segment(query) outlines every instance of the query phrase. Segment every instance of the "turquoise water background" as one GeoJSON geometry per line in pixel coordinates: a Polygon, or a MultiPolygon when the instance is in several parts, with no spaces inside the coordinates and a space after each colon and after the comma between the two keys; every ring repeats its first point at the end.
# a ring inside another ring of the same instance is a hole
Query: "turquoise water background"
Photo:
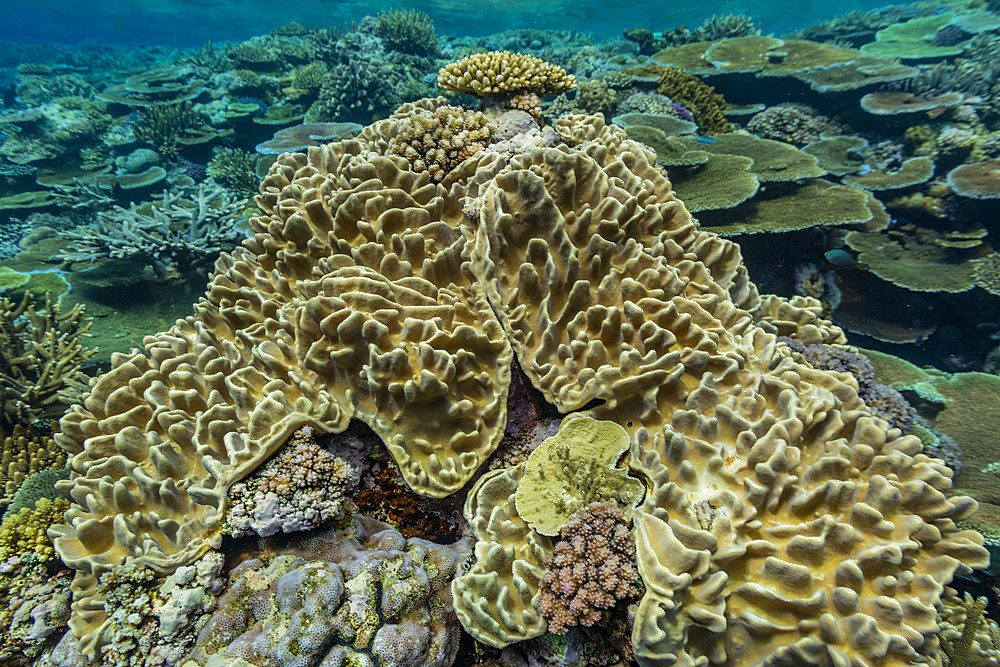
{"type": "Polygon", "coordinates": [[[747,0],[683,3],[657,1],[557,0],[452,1],[394,2],[390,0],[363,2],[335,2],[327,0],[295,0],[237,1],[215,0],[87,1],[45,0],[38,2],[3,0],[0,4],[0,39],[24,39],[69,43],[91,40],[101,40],[119,44],[195,47],[210,41],[241,41],[294,20],[308,26],[340,26],[393,7],[416,9],[429,13],[440,35],[478,35],[519,28],[580,30],[606,37],[620,35],[623,29],[641,26],[655,30],[668,29],[684,24],[692,29],[714,14],[746,13],[762,24],[763,32],[776,34],[804,27],[851,10],[870,10],[881,5],[871,0],[852,0],[836,3],[807,0],[774,0],[764,3],[747,0]]]}

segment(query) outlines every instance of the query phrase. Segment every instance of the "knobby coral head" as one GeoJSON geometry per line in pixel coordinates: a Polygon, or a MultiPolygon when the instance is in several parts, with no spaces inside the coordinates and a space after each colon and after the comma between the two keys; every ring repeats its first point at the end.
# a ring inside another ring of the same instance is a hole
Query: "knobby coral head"
{"type": "MultiPolygon", "coordinates": [[[[503,438],[513,356],[542,398],[560,411],[617,423],[624,429],[631,471],[645,481],[645,497],[631,499],[638,568],[646,589],[638,608],[632,642],[642,665],[669,660],[746,664],[761,660],[918,661],[936,648],[934,606],[954,572],[986,563],[981,537],[954,527],[976,507],[969,498],[947,496],[951,472],[866,409],[851,385],[796,361],[778,333],[811,342],[844,343],[842,332],[819,318],[816,302],[761,298],[749,280],[736,245],[697,228],[650,151],[598,117],[569,116],[556,121],[557,146],[525,142],[521,152],[478,150],[434,178],[389,149],[401,123],[444,105],[441,99],[408,104],[352,139],[280,156],[261,185],[253,237],[218,262],[206,295],[190,316],[129,355],[119,355],[85,400],[63,419],[60,444],[72,453],[72,506],[52,535],[63,562],[75,569],[73,631],[92,655],[108,637],[97,577],[130,557],[164,575],[220,546],[228,488],[254,471],[304,424],[321,433],[341,433],[353,418],[365,422],[382,439],[412,490],[436,498],[461,491],[503,438]]],[[[523,465],[484,474],[469,492],[465,512],[477,540],[475,565],[452,584],[456,611],[466,631],[498,647],[546,631],[535,601],[553,542],[518,513],[514,499],[523,465]]]]}

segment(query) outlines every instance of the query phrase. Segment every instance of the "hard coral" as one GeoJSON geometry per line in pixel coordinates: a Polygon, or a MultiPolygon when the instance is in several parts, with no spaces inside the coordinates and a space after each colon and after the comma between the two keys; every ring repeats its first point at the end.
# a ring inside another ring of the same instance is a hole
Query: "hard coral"
{"type": "Polygon", "coordinates": [[[836,123],[807,106],[796,104],[781,104],[767,109],[753,116],[747,124],[747,130],[763,138],[784,141],[800,146],[818,141],[825,135],[834,135],[841,134],[842,128],[836,123]]]}
{"type": "Polygon", "coordinates": [[[553,95],[573,89],[576,85],[574,77],[561,68],[529,55],[496,51],[485,53],[477,53],[445,66],[438,72],[438,85],[443,89],[466,94],[480,98],[498,98],[502,101],[519,93],[529,92],[539,96],[553,95]]]}
{"type": "Polygon", "coordinates": [[[432,55],[438,51],[438,41],[431,18],[426,13],[415,10],[391,9],[379,13],[375,20],[375,32],[399,50],[419,55],[432,55]]]}
{"type": "Polygon", "coordinates": [[[632,600],[640,593],[638,572],[635,563],[635,543],[619,506],[609,502],[595,502],[574,513],[561,529],[552,554],[544,564],[548,570],[542,582],[537,600],[539,610],[547,620],[549,632],[564,634],[573,626],[591,626],[601,619],[602,612],[614,608],[618,603],[632,600]]]}
{"type": "Polygon", "coordinates": [[[0,505],[8,506],[21,486],[29,476],[49,469],[62,467],[66,461],[66,452],[56,445],[55,441],[46,432],[16,424],[10,435],[3,439],[0,453],[0,505]]]}
{"type": "MultiPolygon", "coordinates": [[[[486,150],[452,170],[438,183],[387,152],[389,140],[405,116],[438,104],[424,101],[366,128],[359,137],[279,157],[262,185],[253,237],[221,259],[195,314],[115,361],[84,402],[62,419],[60,443],[74,454],[70,524],[53,531],[62,560],[77,570],[72,628],[88,653],[97,654],[106,620],[94,579],[132,555],[165,575],[218,545],[227,489],[258,467],[303,424],[323,433],[343,432],[353,418],[364,421],[382,439],[412,489],[437,498],[460,491],[503,438],[513,356],[544,399],[560,412],[584,410],[594,419],[614,421],[630,434],[629,466],[645,475],[648,491],[634,518],[638,567],[647,587],[636,612],[633,646],[643,665],[662,664],[668,654],[688,662],[916,662],[936,649],[934,609],[945,581],[988,560],[980,537],[953,524],[975,512],[975,501],[951,494],[950,470],[920,453],[920,443],[872,417],[850,381],[796,361],[757,315],[763,305],[735,245],[700,228],[676,197],[653,153],[598,117],[570,116],[555,122],[558,146],[532,146],[508,156],[486,150]]],[[[519,481],[509,468],[484,474],[501,487],[467,501],[466,513],[479,539],[461,622],[501,645],[546,631],[530,597],[542,579],[547,536],[530,533],[511,500],[519,481]]],[[[305,602],[293,600],[272,617],[283,625],[305,602]]],[[[250,631],[231,645],[253,650],[259,636],[250,631]]],[[[245,625],[222,638],[216,649],[243,635],[245,625]]]]}
{"type": "Polygon", "coordinates": [[[701,132],[706,133],[727,132],[732,128],[722,113],[726,106],[724,97],[696,76],[685,72],[678,68],[653,66],[658,74],[657,92],[684,106],[693,116],[701,132]]]}
{"type": "Polygon", "coordinates": [[[54,523],[62,523],[64,511],[68,508],[70,502],[61,498],[55,499],[41,498],[31,507],[24,507],[14,514],[7,514],[0,525],[0,561],[16,556],[23,559],[31,559],[41,562],[52,561],[55,557],[52,541],[46,532],[54,523]]]}
{"type": "Polygon", "coordinates": [[[442,106],[430,111],[421,110],[399,121],[397,131],[388,143],[388,153],[406,158],[413,172],[427,172],[433,181],[440,181],[462,161],[485,149],[494,133],[494,129],[484,114],[452,106],[442,106]]]}
{"type": "Polygon", "coordinates": [[[196,665],[237,664],[275,667],[320,664],[331,667],[346,667],[358,665],[450,667],[459,648],[460,627],[449,610],[450,597],[447,584],[468,548],[463,542],[450,547],[415,539],[408,540],[384,524],[359,516],[349,532],[324,534],[303,545],[304,558],[294,552],[276,556],[268,562],[255,558],[243,562],[232,571],[229,584],[185,664],[191,667],[196,665]]]}
{"type": "Polygon", "coordinates": [[[296,431],[283,448],[250,476],[230,488],[229,495],[231,504],[226,520],[226,533],[237,537],[255,534],[263,536],[309,530],[349,515],[352,506],[348,500],[357,486],[359,472],[341,458],[328,451],[315,442],[312,428],[307,426],[296,431]]]}
{"type": "Polygon", "coordinates": [[[13,427],[19,424],[27,426],[36,420],[54,417],[65,410],[67,398],[65,394],[77,380],[81,365],[96,351],[83,346],[83,341],[88,335],[90,324],[84,316],[83,306],[76,305],[66,313],[62,313],[57,301],[47,295],[44,309],[37,309],[30,294],[26,293],[18,304],[5,297],[0,298],[0,435],[13,434],[13,427]]]}

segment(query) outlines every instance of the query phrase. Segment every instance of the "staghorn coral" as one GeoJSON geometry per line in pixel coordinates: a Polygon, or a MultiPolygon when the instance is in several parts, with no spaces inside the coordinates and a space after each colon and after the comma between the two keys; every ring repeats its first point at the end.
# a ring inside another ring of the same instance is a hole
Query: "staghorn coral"
{"type": "Polygon", "coordinates": [[[433,181],[440,181],[462,161],[485,149],[494,134],[494,129],[484,114],[452,106],[441,106],[431,111],[421,110],[401,120],[396,133],[389,141],[387,153],[405,158],[414,172],[427,172],[433,181]]]}
{"type": "Polygon", "coordinates": [[[621,602],[628,602],[640,594],[638,572],[635,565],[635,543],[620,507],[610,502],[594,502],[573,513],[559,532],[559,538],[544,565],[548,570],[541,584],[537,600],[538,609],[547,620],[549,632],[564,634],[573,626],[592,626],[602,618],[602,611],[611,609],[621,602]]]}
{"type": "Polygon", "coordinates": [[[494,51],[473,54],[442,68],[437,77],[438,84],[442,89],[466,94],[486,100],[496,97],[503,101],[519,93],[532,93],[539,96],[554,95],[571,90],[576,87],[575,78],[560,67],[553,65],[533,56],[515,53],[494,51]]]}
{"type": "MultiPolygon", "coordinates": [[[[145,209],[138,207],[133,201],[128,210],[116,205],[112,211],[98,213],[98,224],[63,232],[62,236],[72,242],[69,250],[62,250],[59,257],[69,262],[97,262],[103,260],[150,267],[158,279],[165,280],[172,276],[198,274],[214,262],[222,249],[232,247],[246,236],[235,224],[245,207],[247,200],[234,198],[221,188],[209,188],[202,184],[194,194],[181,190],[172,193],[165,190],[159,201],[145,209]]],[[[132,271],[135,278],[139,278],[138,272],[132,271]]]]}
{"type": "MultiPolygon", "coordinates": [[[[83,341],[89,334],[90,323],[84,316],[84,308],[78,304],[63,314],[59,305],[47,292],[44,310],[37,309],[30,292],[26,292],[18,305],[5,297],[0,298],[0,435],[11,434],[15,439],[4,446],[16,446],[24,435],[13,431],[16,424],[27,426],[37,420],[56,417],[64,411],[67,404],[78,397],[66,395],[78,380],[81,365],[97,351],[83,346],[83,341]]],[[[34,472],[43,462],[33,463],[31,453],[17,457],[24,463],[18,464],[21,473],[34,472]]],[[[9,467],[12,462],[5,453],[3,462],[9,467]]]]}
{"type": "Polygon", "coordinates": [[[230,504],[224,532],[237,537],[256,534],[262,536],[308,530],[347,517],[351,510],[351,502],[346,502],[358,485],[359,472],[342,459],[319,446],[314,440],[312,427],[305,426],[294,433],[287,444],[273,457],[246,479],[232,486],[229,491],[230,504]]]}
{"type": "MultiPolygon", "coordinates": [[[[72,630],[90,655],[107,641],[107,622],[94,579],[131,556],[162,574],[192,562],[219,541],[227,488],[253,471],[304,424],[324,433],[343,432],[352,418],[365,421],[382,440],[413,490],[437,498],[460,490],[497,446],[504,432],[513,355],[542,398],[558,410],[615,422],[630,434],[629,465],[647,480],[648,493],[634,515],[637,561],[646,589],[637,611],[632,647],[645,667],[667,660],[748,664],[766,660],[906,663],[921,660],[936,649],[934,605],[953,574],[986,564],[980,537],[953,524],[975,511],[975,501],[950,493],[950,470],[920,452],[920,443],[871,416],[851,382],[800,363],[776,339],[773,311],[791,323],[808,322],[812,312],[789,301],[766,311],[734,244],[700,229],[675,196],[653,153],[598,117],[570,116],[555,122],[559,143],[508,154],[484,151],[435,182],[386,150],[402,119],[439,103],[424,101],[366,128],[358,138],[279,156],[261,187],[253,237],[222,259],[195,313],[116,362],[63,421],[59,442],[73,454],[69,524],[52,530],[60,557],[76,571],[72,630]]],[[[500,645],[543,633],[546,625],[532,604],[551,543],[516,514],[517,468],[487,472],[471,491],[464,509],[477,538],[473,585],[455,591],[455,609],[466,628],[500,645]]]]}
{"type": "Polygon", "coordinates": [[[351,531],[325,533],[305,544],[301,556],[292,551],[264,561],[253,557],[234,568],[228,585],[184,666],[230,664],[270,666],[320,665],[332,667],[406,667],[410,666],[449,667],[457,656],[460,629],[449,609],[448,582],[468,548],[465,542],[443,547],[420,539],[407,539],[389,527],[367,517],[356,516],[351,531]]]}

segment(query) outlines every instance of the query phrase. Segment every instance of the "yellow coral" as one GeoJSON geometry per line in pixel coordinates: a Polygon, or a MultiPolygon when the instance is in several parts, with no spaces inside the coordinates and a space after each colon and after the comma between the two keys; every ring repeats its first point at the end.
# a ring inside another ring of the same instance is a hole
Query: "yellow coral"
{"type": "Polygon", "coordinates": [[[539,96],[552,95],[572,90],[576,85],[574,76],[569,74],[562,68],[548,63],[534,56],[503,51],[473,54],[442,68],[438,74],[438,85],[443,89],[482,98],[489,96],[508,97],[518,93],[530,92],[539,96]]]}
{"type": "Polygon", "coordinates": [[[45,533],[52,524],[63,523],[63,514],[69,506],[69,502],[60,498],[55,499],[41,498],[35,502],[34,508],[24,507],[16,514],[6,516],[0,524],[0,560],[16,556],[32,555],[42,562],[53,560],[55,556],[52,539],[45,533]]]}
{"type": "Polygon", "coordinates": [[[388,144],[388,153],[406,158],[414,172],[428,172],[433,180],[439,181],[460,162],[485,148],[495,131],[484,114],[465,110],[452,106],[443,106],[431,111],[420,111],[399,121],[395,131],[388,144]]]}
{"type": "Polygon", "coordinates": [[[48,468],[56,468],[64,466],[66,461],[66,452],[56,445],[54,439],[35,430],[30,430],[16,424],[12,434],[4,439],[0,451],[0,504],[5,505],[9,503],[20,486],[29,475],[48,468]]]}

